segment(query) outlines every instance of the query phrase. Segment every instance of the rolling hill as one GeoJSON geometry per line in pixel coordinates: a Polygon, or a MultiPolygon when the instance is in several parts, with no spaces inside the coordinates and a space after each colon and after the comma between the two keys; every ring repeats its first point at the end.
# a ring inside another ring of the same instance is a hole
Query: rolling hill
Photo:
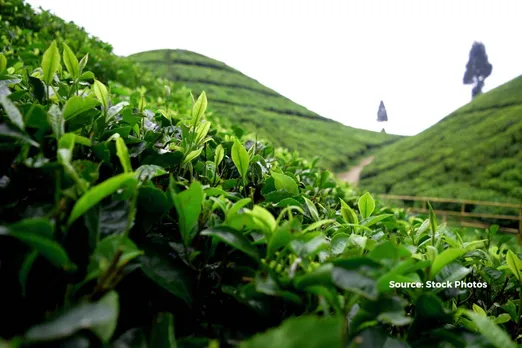
{"type": "Polygon", "coordinates": [[[476,98],[443,119],[438,123],[416,136],[403,139],[375,152],[375,160],[361,172],[361,185],[373,192],[396,194],[430,196],[520,203],[522,199],[522,75],[476,98]]]}
{"type": "Polygon", "coordinates": [[[209,108],[222,118],[247,130],[275,144],[292,150],[296,150],[302,155],[309,158],[319,156],[321,164],[335,171],[342,170],[355,159],[363,156],[367,153],[402,138],[398,136],[362,130],[345,126],[335,121],[323,117],[290,100],[242,73],[223,63],[193,52],[182,50],[154,50],[131,55],[130,58],[158,74],[184,84],[197,94],[205,91],[209,100],[209,108]]]}

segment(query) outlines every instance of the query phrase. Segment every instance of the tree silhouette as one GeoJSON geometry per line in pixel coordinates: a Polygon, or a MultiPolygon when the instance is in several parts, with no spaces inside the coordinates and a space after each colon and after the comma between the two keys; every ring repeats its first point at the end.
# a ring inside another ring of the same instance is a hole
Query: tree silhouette
{"type": "Polygon", "coordinates": [[[474,42],[470,51],[469,56],[469,60],[466,66],[466,71],[463,78],[463,84],[473,84],[474,86],[472,90],[472,99],[478,95],[482,93],[482,88],[483,88],[485,79],[491,74],[492,70],[492,64],[489,63],[488,58],[484,44],[480,42],[474,42]]]}
{"type": "Polygon", "coordinates": [[[382,100],[381,100],[378,111],[377,116],[378,116],[377,119],[378,122],[384,122],[388,121],[387,113],[386,109],[382,100]]]}

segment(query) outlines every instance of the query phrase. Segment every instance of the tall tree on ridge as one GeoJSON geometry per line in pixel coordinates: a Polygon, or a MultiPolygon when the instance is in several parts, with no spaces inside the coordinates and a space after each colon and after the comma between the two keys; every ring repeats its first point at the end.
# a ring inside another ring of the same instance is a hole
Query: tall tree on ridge
{"type": "Polygon", "coordinates": [[[474,86],[472,90],[472,99],[478,95],[482,93],[482,88],[483,88],[485,79],[491,74],[492,70],[492,64],[489,63],[488,58],[484,44],[480,42],[475,41],[473,44],[469,54],[469,60],[466,66],[466,71],[463,78],[463,84],[473,84],[474,86]]]}

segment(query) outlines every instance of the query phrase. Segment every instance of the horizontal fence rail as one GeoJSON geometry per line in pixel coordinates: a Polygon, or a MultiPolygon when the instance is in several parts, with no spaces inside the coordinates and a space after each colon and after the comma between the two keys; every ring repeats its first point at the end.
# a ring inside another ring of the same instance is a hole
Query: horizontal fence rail
{"type": "Polygon", "coordinates": [[[448,203],[461,205],[460,211],[444,210],[434,210],[435,214],[442,216],[444,220],[449,216],[452,217],[460,217],[460,226],[483,228],[488,228],[491,224],[475,221],[463,221],[467,218],[479,218],[518,221],[519,225],[518,229],[505,227],[500,227],[499,230],[506,232],[522,234],[522,204],[495,202],[468,200],[451,199],[447,198],[414,196],[380,194],[378,197],[385,200],[419,201],[423,203],[423,208],[412,207],[408,209],[413,212],[424,213],[429,213],[427,206],[427,202],[448,203]],[[466,212],[465,209],[466,205],[485,206],[490,206],[508,208],[513,208],[518,210],[518,215],[495,214],[483,213],[474,213],[466,212]]]}

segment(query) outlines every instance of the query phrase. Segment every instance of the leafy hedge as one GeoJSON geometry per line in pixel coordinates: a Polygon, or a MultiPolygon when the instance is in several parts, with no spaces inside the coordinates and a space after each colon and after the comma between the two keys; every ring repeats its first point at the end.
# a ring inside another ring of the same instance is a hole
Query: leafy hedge
{"type": "Polygon", "coordinates": [[[496,227],[480,233],[480,240],[438,224],[433,214],[426,220],[407,216],[402,210],[383,206],[368,193],[361,194],[334,180],[330,173],[290,152],[239,136],[241,130],[229,131],[207,118],[205,92],[194,101],[186,91],[159,86],[151,99],[141,87],[134,91],[123,84],[103,84],[90,69],[90,59],[55,40],[44,50],[37,65],[32,57],[26,65],[22,56],[0,57],[0,347],[307,347],[514,347],[521,333],[522,262],[513,241],[496,234],[496,227]],[[475,288],[428,288],[431,281],[441,284],[458,281],[483,285],[475,288]],[[424,288],[391,288],[391,282],[423,282],[424,288]]]}

